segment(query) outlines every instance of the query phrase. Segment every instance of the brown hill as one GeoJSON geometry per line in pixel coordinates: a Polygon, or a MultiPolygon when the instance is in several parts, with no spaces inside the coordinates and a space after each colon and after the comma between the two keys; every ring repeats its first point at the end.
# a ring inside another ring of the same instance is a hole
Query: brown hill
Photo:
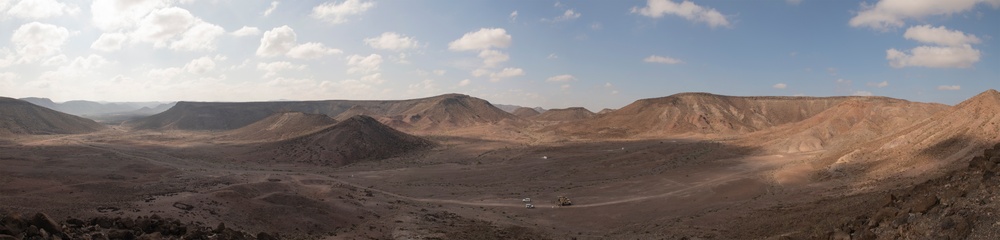
{"type": "Polygon", "coordinates": [[[329,127],[307,135],[272,143],[265,144],[251,152],[251,158],[260,159],[282,163],[294,162],[328,166],[339,166],[361,161],[383,159],[412,151],[431,148],[435,144],[427,140],[398,131],[382,124],[373,118],[361,115],[347,119],[329,127]]]}
{"type": "Polygon", "coordinates": [[[1000,93],[995,90],[988,90],[955,106],[937,113],[932,116],[903,129],[876,139],[858,144],[855,150],[847,150],[826,154],[827,171],[834,176],[864,176],[871,181],[898,175],[912,177],[930,175],[938,170],[955,168],[955,161],[979,154],[984,149],[1000,141],[1000,93]]]}
{"type": "Polygon", "coordinates": [[[802,121],[782,125],[762,131],[755,132],[742,139],[746,144],[761,146],[772,151],[785,153],[804,152],[842,147],[848,147],[860,142],[867,141],[901,129],[913,124],[914,120],[924,119],[950,107],[942,104],[918,103],[904,100],[880,97],[871,98],[855,98],[844,101],[822,112],[802,121]]]}
{"type": "Polygon", "coordinates": [[[514,120],[516,117],[495,107],[487,101],[461,94],[448,94],[439,96],[419,99],[386,101],[361,101],[339,100],[313,101],[223,103],[211,102],[178,102],[176,106],[162,113],[139,120],[131,124],[140,129],[175,129],[198,130],[229,130],[243,127],[266,117],[276,112],[294,111],[340,117],[344,119],[360,114],[400,122],[417,129],[457,128],[496,123],[507,120],[514,120]]]}
{"type": "Polygon", "coordinates": [[[283,112],[274,114],[261,120],[241,128],[222,133],[220,139],[239,141],[278,141],[300,136],[320,130],[329,127],[337,122],[337,121],[325,115],[319,114],[312,114],[297,112],[283,112]]]}
{"type": "Polygon", "coordinates": [[[616,110],[614,109],[605,108],[596,113],[599,115],[601,115],[613,112],[614,111],[616,110]]]}
{"type": "Polygon", "coordinates": [[[548,121],[575,121],[588,119],[593,118],[596,114],[584,108],[580,107],[569,107],[571,108],[559,109],[551,109],[532,118],[533,120],[548,121]]]}
{"type": "Polygon", "coordinates": [[[9,98],[0,97],[0,135],[15,134],[75,134],[92,132],[100,130],[106,127],[91,120],[67,114],[35,105],[25,101],[9,98]]]}
{"type": "Polygon", "coordinates": [[[527,118],[536,116],[540,114],[538,111],[532,108],[525,107],[522,107],[515,109],[512,113],[518,117],[527,118]]]}
{"type": "Polygon", "coordinates": [[[742,97],[726,96],[703,93],[682,93],[665,97],[639,100],[622,108],[606,114],[599,115],[595,118],[569,124],[562,124],[548,128],[556,132],[583,137],[654,137],[687,134],[733,135],[752,132],[788,123],[802,121],[846,100],[866,97],[742,97]]]}

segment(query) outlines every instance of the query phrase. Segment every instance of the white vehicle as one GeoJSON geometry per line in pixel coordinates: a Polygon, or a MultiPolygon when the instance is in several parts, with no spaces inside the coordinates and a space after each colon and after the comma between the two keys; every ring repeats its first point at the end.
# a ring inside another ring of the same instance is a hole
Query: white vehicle
{"type": "Polygon", "coordinates": [[[530,203],[531,202],[531,198],[525,198],[521,200],[523,201],[522,202],[526,203],[530,203]]]}
{"type": "Polygon", "coordinates": [[[532,204],[529,203],[525,205],[526,209],[532,209],[536,207],[532,204]]]}

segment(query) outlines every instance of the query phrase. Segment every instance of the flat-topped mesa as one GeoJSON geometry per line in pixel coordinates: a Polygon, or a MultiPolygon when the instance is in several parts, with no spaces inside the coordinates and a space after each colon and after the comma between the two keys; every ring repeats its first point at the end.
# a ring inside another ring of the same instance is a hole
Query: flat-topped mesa
{"type": "Polygon", "coordinates": [[[0,135],[13,134],[74,134],[87,133],[105,129],[106,127],[92,120],[60,112],[33,104],[26,101],[10,98],[0,97],[0,135]]]}
{"type": "Polygon", "coordinates": [[[281,102],[239,102],[233,103],[211,102],[180,102],[170,110],[136,121],[133,125],[140,129],[226,130],[236,129],[260,120],[276,112],[293,111],[316,114],[322,114],[343,120],[358,115],[367,115],[381,119],[396,119],[414,128],[421,129],[444,128],[458,128],[477,125],[495,123],[508,119],[517,119],[514,115],[498,109],[487,101],[462,94],[446,94],[432,97],[406,100],[358,100],[289,101],[281,102]]]}
{"type": "Polygon", "coordinates": [[[551,109],[532,118],[533,120],[548,121],[576,121],[590,119],[598,115],[594,113],[585,108],[579,107],[569,107],[571,108],[559,109],[551,109]]]}

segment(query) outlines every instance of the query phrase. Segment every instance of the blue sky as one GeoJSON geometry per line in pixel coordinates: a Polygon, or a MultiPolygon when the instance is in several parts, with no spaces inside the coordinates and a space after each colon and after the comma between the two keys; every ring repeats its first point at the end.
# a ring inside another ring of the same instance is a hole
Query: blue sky
{"type": "Polygon", "coordinates": [[[953,104],[991,88],[1000,88],[1000,26],[1000,0],[738,1],[689,1],[667,0],[629,1],[399,1],[355,0],[313,1],[157,0],[0,0],[0,97],[47,97],[57,101],[81,99],[104,101],[241,101],[341,99],[409,99],[448,93],[464,93],[498,103],[555,108],[582,106],[595,110],[621,107],[635,100],[694,91],[743,96],[766,95],[793,96],[877,95],[920,101],[953,104]]]}

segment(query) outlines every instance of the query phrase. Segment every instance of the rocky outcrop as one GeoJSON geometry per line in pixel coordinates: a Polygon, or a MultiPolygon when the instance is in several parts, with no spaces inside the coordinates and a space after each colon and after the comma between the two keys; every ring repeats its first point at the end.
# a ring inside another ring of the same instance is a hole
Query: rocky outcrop
{"type": "Polygon", "coordinates": [[[146,217],[130,218],[117,217],[113,218],[104,216],[87,219],[70,218],[60,222],[54,220],[44,213],[38,213],[27,219],[18,214],[0,214],[0,239],[257,239],[266,240],[279,238],[264,232],[252,234],[228,228],[221,222],[216,228],[207,227],[199,223],[183,223],[178,220],[154,215],[146,217]]]}

